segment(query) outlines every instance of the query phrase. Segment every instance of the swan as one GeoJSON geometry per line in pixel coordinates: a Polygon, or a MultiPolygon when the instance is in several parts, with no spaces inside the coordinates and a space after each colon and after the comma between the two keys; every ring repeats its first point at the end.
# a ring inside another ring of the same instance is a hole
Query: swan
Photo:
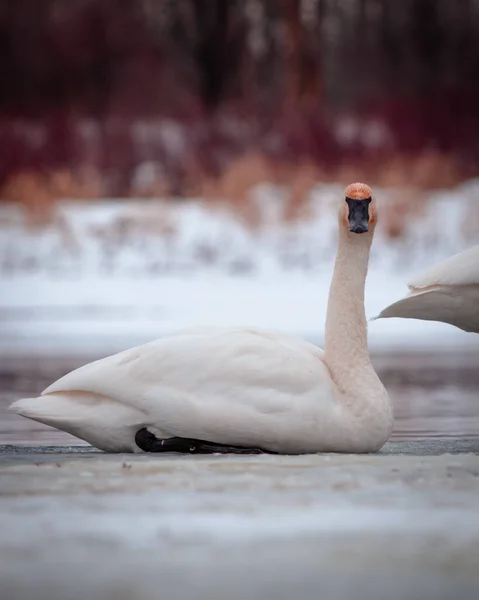
{"type": "Polygon", "coordinates": [[[338,247],[327,310],[324,352],[314,345],[294,336],[267,330],[240,327],[226,328],[195,328],[127,350],[80,367],[51,384],[39,397],[18,400],[9,407],[18,414],[65,431],[106,452],[165,452],[203,453],[214,452],[303,454],[322,452],[360,453],[378,451],[389,438],[393,422],[392,403],[370,360],[367,343],[367,324],[364,307],[364,292],[370,252],[377,216],[371,190],[366,184],[356,183],[347,187],[340,204],[338,247]]]}
{"type": "Polygon", "coordinates": [[[408,285],[410,292],[406,297],[390,305],[381,311],[374,319],[397,317],[444,322],[455,326],[467,332],[479,333],[479,246],[475,246],[454,255],[434,266],[419,276],[408,285]]]}

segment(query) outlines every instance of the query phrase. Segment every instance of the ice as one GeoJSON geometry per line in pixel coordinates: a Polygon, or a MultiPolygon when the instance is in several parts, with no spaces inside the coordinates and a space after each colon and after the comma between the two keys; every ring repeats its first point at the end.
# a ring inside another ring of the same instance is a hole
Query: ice
{"type": "MultiPolygon", "coordinates": [[[[386,596],[394,600],[407,597],[447,600],[453,590],[463,598],[473,598],[478,584],[479,517],[475,500],[478,492],[479,459],[475,454],[448,455],[455,442],[438,442],[434,455],[421,456],[421,443],[413,444],[412,456],[407,454],[410,445],[392,445],[376,456],[322,455],[291,457],[260,456],[242,457],[109,456],[102,453],[1,455],[0,470],[3,494],[0,498],[1,541],[0,581],[7,600],[19,600],[33,595],[40,600],[80,599],[86,596],[117,599],[120,589],[131,600],[147,599],[161,592],[162,597],[231,598],[269,597],[306,599],[311,597],[377,599],[386,596]]],[[[477,441],[470,443],[470,451],[477,451],[477,441]]]]}

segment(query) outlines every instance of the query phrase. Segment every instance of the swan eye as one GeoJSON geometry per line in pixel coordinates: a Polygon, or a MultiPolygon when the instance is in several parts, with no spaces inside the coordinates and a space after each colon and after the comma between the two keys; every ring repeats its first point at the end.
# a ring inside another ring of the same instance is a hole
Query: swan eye
{"type": "Polygon", "coordinates": [[[369,229],[369,206],[371,202],[371,198],[361,199],[355,199],[347,197],[344,199],[348,205],[349,211],[348,218],[349,230],[354,233],[366,233],[369,229]]]}

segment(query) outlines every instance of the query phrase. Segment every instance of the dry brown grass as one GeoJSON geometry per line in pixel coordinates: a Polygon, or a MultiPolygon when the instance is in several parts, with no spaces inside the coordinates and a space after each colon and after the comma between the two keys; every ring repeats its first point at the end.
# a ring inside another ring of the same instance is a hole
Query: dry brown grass
{"type": "MultiPolygon", "coordinates": [[[[251,198],[251,190],[259,184],[266,182],[283,186],[288,191],[282,217],[286,222],[308,218],[308,201],[311,190],[316,183],[336,181],[345,185],[354,181],[362,180],[373,186],[393,188],[400,191],[398,198],[387,212],[388,230],[391,237],[400,236],[406,219],[413,213],[420,212],[425,191],[436,188],[446,188],[458,184],[462,178],[453,157],[432,151],[424,152],[413,156],[401,155],[383,158],[378,157],[362,164],[343,164],[326,172],[309,161],[298,161],[297,165],[273,159],[257,151],[251,151],[230,162],[218,177],[209,176],[197,161],[192,162],[186,170],[186,189],[189,195],[200,197],[213,205],[226,204],[237,216],[251,227],[261,227],[263,217],[261,209],[251,198]]],[[[97,171],[90,169],[76,173],[66,170],[58,170],[47,173],[24,171],[12,176],[0,190],[0,200],[22,204],[27,210],[29,224],[36,226],[49,222],[53,217],[53,208],[57,200],[65,198],[92,199],[102,197],[104,187],[101,176],[97,171]]],[[[172,184],[165,179],[161,179],[140,190],[130,189],[130,195],[145,198],[172,197],[172,184]]],[[[163,226],[155,223],[154,228],[163,226]]],[[[152,211],[147,211],[150,219],[152,211]]],[[[479,219],[479,212],[474,218],[479,219]]]]}
{"type": "Polygon", "coordinates": [[[25,208],[29,226],[41,226],[51,221],[53,217],[53,209],[57,201],[65,198],[92,199],[101,197],[102,191],[101,178],[97,171],[88,168],[75,175],[69,170],[55,170],[48,173],[29,171],[24,171],[17,173],[9,178],[0,190],[0,200],[22,204],[25,208]]]}

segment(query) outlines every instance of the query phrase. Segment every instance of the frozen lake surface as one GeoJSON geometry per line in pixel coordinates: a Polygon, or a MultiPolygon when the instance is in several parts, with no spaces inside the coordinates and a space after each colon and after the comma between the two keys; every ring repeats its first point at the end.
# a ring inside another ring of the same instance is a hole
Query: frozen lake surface
{"type": "Polygon", "coordinates": [[[78,448],[36,450],[4,448],[0,461],[1,490],[0,503],[0,579],[5,600],[23,600],[30,597],[47,600],[113,599],[150,600],[152,596],[183,598],[244,598],[405,599],[438,600],[476,598],[479,587],[479,440],[435,442],[402,442],[390,445],[377,455],[317,455],[290,457],[266,456],[238,457],[228,456],[196,457],[125,455],[107,455],[78,448]]]}
{"type": "Polygon", "coordinates": [[[39,391],[66,371],[97,357],[94,353],[82,356],[2,358],[0,373],[0,582],[2,600],[85,600],[149,600],[153,597],[211,599],[273,598],[278,599],[453,600],[479,597],[479,447],[479,355],[472,353],[411,354],[406,353],[374,356],[375,366],[394,399],[397,418],[392,441],[377,455],[244,456],[108,455],[91,449],[74,438],[5,412],[11,400],[39,391]]]}

